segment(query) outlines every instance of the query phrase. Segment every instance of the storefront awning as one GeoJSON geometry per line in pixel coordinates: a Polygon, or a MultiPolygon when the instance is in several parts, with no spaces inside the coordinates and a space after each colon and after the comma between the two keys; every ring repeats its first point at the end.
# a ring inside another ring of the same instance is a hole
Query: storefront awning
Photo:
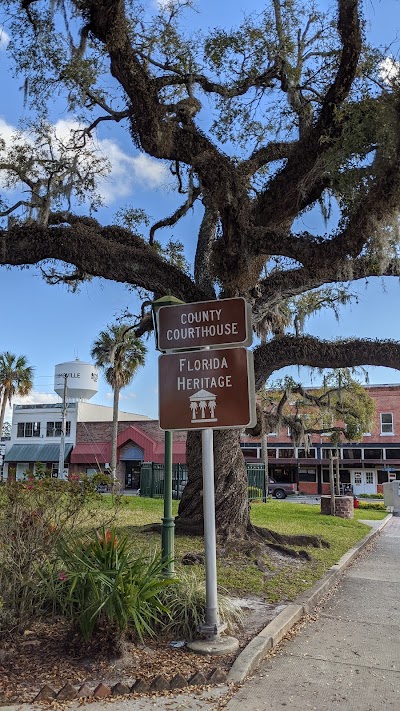
{"type": "Polygon", "coordinates": [[[104,464],[110,462],[110,444],[101,442],[99,443],[79,443],[74,448],[71,455],[70,462],[76,464],[104,464]]]}
{"type": "MultiPolygon", "coordinates": [[[[11,462],[15,463],[22,462],[39,462],[46,463],[50,462],[54,463],[59,461],[60,451],[60,444],[14,444],[5,456],[5,462],[11,462]]],[[[66,444],[64,451],[64,460],[66,460],[72,450],[72,444],[66,444]]]]}

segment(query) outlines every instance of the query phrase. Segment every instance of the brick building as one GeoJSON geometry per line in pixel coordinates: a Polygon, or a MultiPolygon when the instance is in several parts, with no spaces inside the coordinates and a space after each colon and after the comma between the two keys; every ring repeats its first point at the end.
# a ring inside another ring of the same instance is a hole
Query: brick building
{"type": "MultiPolygon", "coordinates": [[[[117,445],[117,477],[123,486],[128,489],[138,489],[140,485],[140,473],[142,462],[164,463],[164,433],[160,428],[157,420],[132,420],[119,423],[117,445]]],[[[112,422],[77,422],[76,444],[70,456],[70,473],[85,473],[90,474],[105,468],[111,457],[111,438],[112,422]]],[[[173,463],[185,464],[186,460],[186,432],[175,432],[173,439],[173,463]]]]}
{"type": "MultiPolygon", "coordinates": [[[[354,494],[371,494],[383,491],[382,484],[393,479],[400,479],[400,385],[365,385],[369,394],[375,402],[376,411],[370,433],[365,433],[359,442],[344,442],[338,447],[340,479],[341,483],[352,485],[354,494]]],[[[301,447],[294,447],[286,430],[268,434],[268,456],[269,476],[277,481],[297,483],[299,492],[310,494],[329,493],[329,462],[330,454],[336,455],[328,437],[314,436],[308,451],[301,447]]],[[[243,452],[247,462],[261,463],[261,441],[245,436],[242,443],[243,452]]]]}

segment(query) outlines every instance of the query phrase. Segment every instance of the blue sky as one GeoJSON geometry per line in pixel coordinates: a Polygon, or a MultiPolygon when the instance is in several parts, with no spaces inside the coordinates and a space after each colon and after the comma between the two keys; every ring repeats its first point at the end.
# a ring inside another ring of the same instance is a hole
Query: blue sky
{"type": "MultiPolygon", "coordinates": [[[[34,389],[30,402],[57,401],[53,388],[54,364],[75,359],[90,360],[90,349],[98,333],[127,307],[133,314],[139,311],[139,300],[123,286],[98,279],[83,285],[78,294],[69,293],[64,286],[48,286],[40,277],[37,269],[11,270],[0,267],[1,338],[0,351],[8,350],[17,354],[25,354],[35,370],[34,389]]],[[[156,162],[139,155],[121,126],[111,127],[107,123],[100,135],[103,150],[111,159],[113,168],[110,178],[101,185],[105,205],[96,215],[101,223],[111,223],[118,208],[129,204],[144,208],[155,220],[170,214],[177,204],[168,184],[168,175],[156,162]]],[[[324,338],[355,336],[400,339],[399,298],[399,280],[370,279],[368,284],[360,283],[355,288],[359,295],[358,303],[343,309],[339,325],[331,314],[314,317],[306,324],[306,331],[324,338]]],[[[131,386],[121,393],[120,409],[158,417],[157,355],[152,335],[147,342],[148,354],[146,366],[138,372],[131,386]]],[[[0,135],[10,132],[24,112],[20,82],[12,79],[4,49],[7,42],[7,26],[0,37],[1,98],[0,103],[0,135]]],[[[369,0],[364,4],[368,34],[373,41],[384,44],[393,40],[400,29],[400,0],[369,0]]],[[[222,1],[200,0],[198,4],[199,13],[192,16],[192,27],[213,27],[226,22],[226,5],[222,1]]],[[[262,3],[257,1],[230,0],[229,9],[229,25],[241,19],[245,11],[262,9],[262,3]]],[[[173,230],[173,237],[189,244],[191,235],[195,238],[199,215],[195,213],[187,218],[173,230]]],[[[380,368],[369,369],[370,382],[400,382],[400,372],[380,368]]],[[[104,380],[100,377],[99,392],[92,402],[111,405],[111,394],[104,380]]],[[[305,384],[310,383],[310,374],[304,368],[299,375],[305,384]]],[[[166,229],[162,235],[165,242],[172,234],[166,229]]],[[[61,115],[59,120],[68,121],[69,116],[61,115]]],[[[312,218],[305,216],[305,228],[312,218]]]]}

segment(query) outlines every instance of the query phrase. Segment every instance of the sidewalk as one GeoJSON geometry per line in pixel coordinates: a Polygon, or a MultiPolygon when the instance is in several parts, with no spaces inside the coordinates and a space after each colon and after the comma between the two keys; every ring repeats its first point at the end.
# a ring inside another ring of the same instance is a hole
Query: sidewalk
{"type": "Polygon", "coordinates": [[[226,705],[227,711],[277,711],[283,708],[287,711],[338,709],[349,711],[374,711],[400,708],[400,518],[391,518],[370,552],[362,555],[346,573],[337,591],[320,611],[316,620],[309,624],[292,639],[284,643],[277,655],[262,663],[258,671],[226,705]]]}
{"type": "MultiPolygon", "coordinates": [[[[315,621],[305,623],[301,630],[291,639],[284,641],[239,688],[226,685],[200,690],[167,695],[92,702],[87,707],[88,711],[189,711],[225,709],[229,711],[295,711],[337,709],[344,711],[375,711],[400,707],[400,518],[391,518],[371,547],[361,554],[340,580],[338,587],[315,616],[315,621]]],[[[329,575],[324,578],[308,594],[309,609],[328,581],[329,575]]],[[[339,573],[355,554],[354,550],[345,555],[339,565],[331,569],[330,587],[334,575],[339,573]]],[[[0,707],[0,711],[27,711],[38,707],[19,705],[0,707]]],[[[306,594],[293,605],[287,606],[286,612],[301,605],[307,606],[306,594]]],[[[276,619],[264,631],[264,642],[270,637],[276,619]]],[[[247,650],[247,661],[242,651],[242,664],[251,662],[251,650],[247,650]]],[[[377,529],[382,525],[381,521],[367,521],[372,528],[377,529]]],[[[80,705],[70,703],[63,708],[73,709],[84,708],[80,705]]],[[[282,638],[284,630],[282,621],[277,637],[282,638]]]]}

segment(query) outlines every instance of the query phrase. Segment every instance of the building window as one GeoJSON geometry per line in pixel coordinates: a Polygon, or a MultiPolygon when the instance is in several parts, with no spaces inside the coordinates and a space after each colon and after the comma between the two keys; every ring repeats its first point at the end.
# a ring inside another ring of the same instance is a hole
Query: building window
{"type": "Polygon", "coordinates": [[[273,458],[273,459],[277,458],[277,455],[276,448],[268,448],[267,450],[267,454],[268,458],[273,458]]]}
{"type": "Polygon", "coordinates": [[[381,434],[394,434],[393,423],[393,415],[390,413],[381,413],[380,417],[381,423],[381,434]]]}
{"type": "MultiPolygon", "coordinates": [[[[48,421],[46,428],[46,437],[61,437],[61,433],[62,423],[61,421],[48,421]]],[[[70,436],[71,426],[71,422],[67,420],[66,425],[66,436],[70,436]]]]}
{"type": "Polygon", "coordinates": [[[382,484],[388,482],[388,478],[389,472],[384,470],[378,470],[377,474],[378,476],[378,484],[382,484]]]}
{"type": "Polygon", "coordinates": [[[316,457],[316,452],[315,448],[311,448],[306,451],[306,449],[304,448],[298,448],[297,453],[297,457],[300,458],[308,458],[315,459],[316,457]]]}
{"type": "Polygon", "coordinates": [[[391,460],[396,459],[400,459],[400,449],[390,448],[386,448],[386,459],[391,460]]]}
{"type": "Polygon", "coordinates": [[[278,457],[281,458],[293,458],[294,456],[294,449],[292,448],[286,448],[284,449],[279,449],[278,452],[278,457]]]}
{"type": "Polygon", "coordinates": [[[253,446],[253,447],[246,445],[242,447],[242,451],[245,458],[256,459],[260,457],[259,450],[259,448],[253,446]]]}
{"type": "Polygon", "coordinates": [[[345,460],[361,460],[362,456],[360,448],[348,448],[344,447],[342,451],[342,458],[345,460]]]}
{"type": "Polygon", "coordinates": [[[299,481],[304,482],[316,482],[317,480],[316,473],[316,469],[314,468],[299,468],[299,481]]]}
{"type": "Polygon", "coordinates": [[[21,422],[17,424],[17,437],[40,437],[40,422],[21,422]]]}
{"type": "MultiPolygon", "coordinates": [[[[330,459],[331,456],[335,458],[336,456],[337,458],[338,450],[335,448],[322,448],[322,459],[330,459]]],[[[339,457],[340,455],[340,449],[339,451],[339,457]]]]}
{"type": "Polygon", "coordinates": [[[367,460],[382,460],[383,458],[383,451],[382,449],[374,448],[365,448],[364,451],[364,459],[367,460]]]}

